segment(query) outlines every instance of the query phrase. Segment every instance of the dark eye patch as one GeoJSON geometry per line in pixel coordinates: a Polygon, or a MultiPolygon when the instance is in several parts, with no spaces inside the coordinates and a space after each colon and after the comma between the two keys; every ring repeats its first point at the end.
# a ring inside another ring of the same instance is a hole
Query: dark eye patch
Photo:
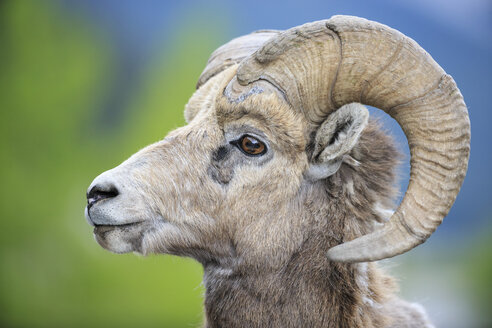
{"type": "Polygon", "coordinates": [[[212,154],[211,158],[211,162],[208,168],[208,173],[212,178],[215,181],[222,185],[227,185],[232,178],[234,174],[234,169],[237,164],[233,158],[231,158],[232,145],[227,145],[218,147],[212,154]]]}
{"type": "Polygon", "coordinates": [[[213,153],[212,157],[213,161],[220,161],[224,159],[228,156],[229,152],[229,151],[225,146],[221,146],[213,153]]]}

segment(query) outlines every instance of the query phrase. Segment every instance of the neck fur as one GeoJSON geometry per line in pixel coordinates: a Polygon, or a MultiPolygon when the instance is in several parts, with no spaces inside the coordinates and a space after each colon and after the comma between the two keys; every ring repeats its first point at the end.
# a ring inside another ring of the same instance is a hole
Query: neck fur
{"type": "Polygon", "coordinates": [[[399,157],[389,137],[380,132],[378,125],[372,122],[362,134],[358,145],[346,159],[337,173],[324,181],[304,186],[300,192],[306,230],[304,240],[292,253],[279,263],[269,266],[262,262],[244,261],[239,257],[221,262],[211,262],[204,264],[206,294],[205,305],[208,327],[385,327],[390,319],[385,313],[384,303],[393,298],[394,285],[391,278],[387,277],[372,263],[345,264],[329,262],[324,253],[331,247],[369,232],[387,219],[392,205],[391,199],[396,194],[393,188],[395,166],[399,157]]]}
{"type": "Polygon", "coordinates": [[[393,284],[391,279],[381,274],[373,264],[362,263],[358,264],[341,264],[331,263],[321,254],[313,254],[309,240],[298,253],[293,254],[289,262],[284,266],[275,270],[266,271],[253,268],[228,268],[213,264],[206,265],[204,281],[206,289],[205,308],[208,322],[206,327],[264,327],[267,322],[269,327],[385,327],[386,318],[381,310],[386,296],[392,293],[393,284]]]}

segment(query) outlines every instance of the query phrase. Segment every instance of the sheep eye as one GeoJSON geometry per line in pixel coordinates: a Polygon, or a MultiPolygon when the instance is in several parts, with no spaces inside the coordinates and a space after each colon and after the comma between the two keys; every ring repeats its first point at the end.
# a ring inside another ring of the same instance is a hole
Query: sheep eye
{"type": "Polygon", "coordinates": [[[237,145],[245,154],[257,156],[258,155],[263,155],[266,151],[266,147],[264,143],[253,137],[248,135],[245,135],[238,140],[237,145]]]}

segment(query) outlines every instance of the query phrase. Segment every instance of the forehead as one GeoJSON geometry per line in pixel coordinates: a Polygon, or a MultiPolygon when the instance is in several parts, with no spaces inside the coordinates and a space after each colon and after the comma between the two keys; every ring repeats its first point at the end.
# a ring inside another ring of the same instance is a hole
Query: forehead
{"type": "Polygon", "coordinates": [[[304,151],[307,138],[307,121],[301,114],[295,111],[282,99],[275,93],[260,93],[258,94],[252,94],[242,101],[238,103],[231,102],[224,96],[218,97],[215,108],[215,113],[219,126],[224,130],[239,128],[247,126],[257,129],[263,132],[269,140],[283,146],[290,147],[295,147],[297,151],[304,151]]]}

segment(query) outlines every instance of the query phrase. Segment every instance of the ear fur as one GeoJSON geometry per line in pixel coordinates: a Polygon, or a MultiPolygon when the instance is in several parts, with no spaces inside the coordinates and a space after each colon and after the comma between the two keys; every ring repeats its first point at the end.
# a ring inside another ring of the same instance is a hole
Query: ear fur
{"type": "Polygon", "coordinates": [[[352,103],[343,106],[333,113],[328,116],[316,133],[314,150],[311,165],[305,173],[305,178],[311,181],[315,181],[326,178],[336,173],[339,169],[345,155],[349,153],[358,141],[361,133],[368,123],[369,113],[366,107],[358,103],[352,103]]]}

